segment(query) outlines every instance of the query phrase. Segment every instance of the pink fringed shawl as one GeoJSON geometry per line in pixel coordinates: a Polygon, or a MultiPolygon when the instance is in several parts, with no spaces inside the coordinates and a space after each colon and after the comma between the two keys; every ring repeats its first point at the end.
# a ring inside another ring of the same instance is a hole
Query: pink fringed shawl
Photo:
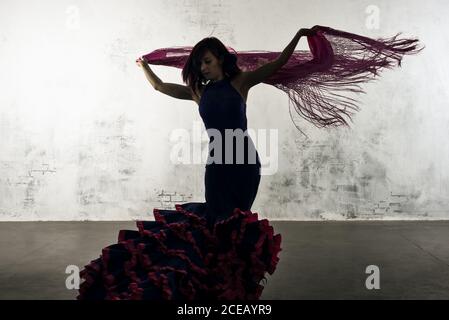
{"type": "MultiPolygon", "coordinates": [[[[396,39],[400,33],[390,38],[374,39],[322,26],[314,26],[317,31],[316,35],[307,37],[310,52],[299,50],[295,51],[285,65],[273,75],[263,82],[272,85],[287,93],[294,109],[300,116],[318,127],[348,125],[346,118],[351,119],[351,115],[358,110],[357,101],[343,93],[364,93],[360,84],[374,79],[382,68],[393,68],[396,62],[400,67],[402,58],[406,54],[416,54],[425,47],[418,48],[418,39],[396,39]]],[[[156,50],[143,56],[150,64],[161,65],[183,68],[192,47],[173,47],[156,50]]],[[[237,64],[244,71],[254,70],[261,65],[277,58],[281,52],[258,51],[245,51],[237,52],[228,46],[230,52],[237,55],[237,64]]],[[[298,129],[298,125],[293,121],[298,129]]]]}

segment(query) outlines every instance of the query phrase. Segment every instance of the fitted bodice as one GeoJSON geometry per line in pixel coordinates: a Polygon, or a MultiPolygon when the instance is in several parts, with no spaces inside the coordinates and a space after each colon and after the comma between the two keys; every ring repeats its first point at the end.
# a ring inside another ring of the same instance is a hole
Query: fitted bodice
{"type": "Polygon", "coordinates": [[[214,135],[220,133],[222,142],[222,163],[226,162],[225,154],[230,152],[230,145],[225,142],[232,143],[233,157],[232,163],[237,163],[236,152],[239,139],[235,138],[231,140],[227,139],[232,131],[235,136],[240,134],[244,142],[244,163],[260,164],[258,153],[251,139],[247,133],[247,128],[246,105],[240,93],[232,85],[229,78],[226,77],[221,80],[214,82],[209,82],[204,88],[199,105],[199,112],[209,136],[210,140],[209,147],[209,159],[214,155],[215,149],[211,153],[212,143],[215,139],[214,135]],[[226,129],[231,129],[227,136],[226,129]],[[255,159],[252,154],[256,155],[255,159]],[[242,136],[241,132],[245,133],[242,136]]]}

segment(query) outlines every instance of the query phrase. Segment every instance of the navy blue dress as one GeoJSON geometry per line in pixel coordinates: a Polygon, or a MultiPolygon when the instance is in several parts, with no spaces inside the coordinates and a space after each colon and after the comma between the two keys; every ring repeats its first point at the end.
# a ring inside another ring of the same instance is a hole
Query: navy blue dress
{"type": "Polygon", "coordinates": [[[205,202],[192,202],[175,205],[175,210],[153,209],[154,221],[137,221],[137,230],[120,230],[117,243],[103,249],[100,257],[92,261],[79,274],[85,281],[80,285],[78,299],[102,299],[115,300],[128,299],[177,300],[258,300],[264,287],[261,283],[266,273],[273,274],[279,260],[278,255],[281,250],[281,234],[274,235],[274,230],[267,219],[258,220],[258,215],[250,210],[256,196],[260,180],[260,160],[253,142],[249,136],[243,136],[243,144],[237,139],[231,139],[219,144],[215,141],[218,132],[226,138],[226,129],[236,132],[247,131],[246,105],[240,94],[232,85],[229,78],[206,85],[200,101],[199,112],[210,137],[208,162],[205,167],[205,202]]]}
{"type": "Polygon", "coordinates": [[[210,138],[209,153],[205,174],[205,196],[208,212],[207,211],[208,225],[213,225],[216,220],[220,220],[230,216],[235,208],[245,211],[250,209],[256,196],[260,180],[260,171],[261,165],[259,156],[253,142],[249,136],[244,134],[247,129],[246,104],[240,94],[232,85],[229,78],[224,79],[207,85],[203,92],[199,107],[199,111],[210,138]],[[218,132],[221,138],[221,148],[212,148],[215,136],[218,132]],[[238,138],[228,139],[225,130],[235,133],[238,138]],[[230,160],[226,161],[226,154],[230,154],[230,160]],[[241,154],[239,163],[238,150],[241,154]]]}

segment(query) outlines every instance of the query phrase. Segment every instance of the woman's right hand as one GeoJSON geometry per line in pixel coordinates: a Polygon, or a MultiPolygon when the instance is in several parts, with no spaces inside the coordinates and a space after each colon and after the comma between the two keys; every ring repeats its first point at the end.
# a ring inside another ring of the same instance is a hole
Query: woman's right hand
{"type": "Polygon", "coordinates": [[[144,57],[141,57],[136,60],[136,64],[140,67],[144,67],[143,66],[148,64],[148,63],[145,59],[144,57]]]}

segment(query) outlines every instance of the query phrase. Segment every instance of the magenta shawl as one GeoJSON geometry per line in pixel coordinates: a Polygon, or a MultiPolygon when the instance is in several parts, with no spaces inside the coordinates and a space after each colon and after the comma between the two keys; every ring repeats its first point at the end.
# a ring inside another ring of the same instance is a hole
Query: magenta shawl
{"type": "MultiPolygon", "coordinates": [[[[396,63],[400,67],[402,58],[406,54],[416,54],[425,47],[419,48],[417,39],[396,39],[400,33],[390,38],[380,38],[375,40],[370,38],[322,26],[314,26],[317,31],[316,35],[307,37],[310,52],[301,50],[294,51],[287,63],[273,75],[263,82],[271,85],[287,93],[294,109],[300,116],[318,127],[348,125],[345,117],[351,120],[351,115],[358,111],[357,100],[344,95],[344,93],[364,93],[360,84],[374,79],[382,68],[392,68],[396,63]]],[[[143,56],[150,64],[170,66],[182,69],[193,47],[174,47],[159,49],[143,56]]],[[[237,55],[237,64],[244,71],[254,70],[261,65],[277,58],[281,52],[259,51],[245,51],[237,52],[228,46],[230,52],[237,55]]]]}

